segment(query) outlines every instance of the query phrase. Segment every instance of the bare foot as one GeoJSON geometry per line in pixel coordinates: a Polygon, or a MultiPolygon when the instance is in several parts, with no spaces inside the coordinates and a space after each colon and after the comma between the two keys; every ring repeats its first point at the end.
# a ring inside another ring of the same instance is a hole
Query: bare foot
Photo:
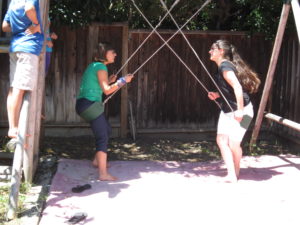
{"type": "Polygon", "coordinates": [[[116,181],[117,179],[118,178],[111,175],[108,173],[106,174],[100,175],[99,180],[104,181],[116,181]]]}
{"type": "Polygon", "coordinates": [[[18,129],[16,128],[12,128],[10,129],[9,129],[8,133],[8,137],[11,138],[17,138],[18,133],[18,129]]]}
{"type": "Polygon", "coordinates": [[[224,182],[227,183],[237,183],[238,180],[236,176],[228,176],[228,175],[224,178],[224,182]]]}

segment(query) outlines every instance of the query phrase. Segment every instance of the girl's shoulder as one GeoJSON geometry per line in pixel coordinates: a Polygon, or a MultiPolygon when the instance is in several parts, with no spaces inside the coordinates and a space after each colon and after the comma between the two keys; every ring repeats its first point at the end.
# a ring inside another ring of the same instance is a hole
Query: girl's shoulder
{"type": "Polygon", "coordinates": [[[220,67],[219,65],[221,71],[232,71],[236,72],[236,66],[230,61],[227,60],[223,61],[220,65],[220,67]]]}
{"type": "Polygon", "coordinates": [[[100,62],[92,62],[89,66],[95,69],[96,70],[103,70],[107,71],[107,69],[106,65],[100,62]]]}

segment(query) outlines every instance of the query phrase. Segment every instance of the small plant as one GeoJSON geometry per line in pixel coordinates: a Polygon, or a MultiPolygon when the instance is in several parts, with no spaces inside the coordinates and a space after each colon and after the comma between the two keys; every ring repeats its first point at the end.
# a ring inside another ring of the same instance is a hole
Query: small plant
{"type": "Polygon", "coordinates": [[[7,209],[7,204],[9,195],[9,191],[10,191],[8,184],[7,186],[5,185],[6,186],[1,186],[0,189],[0,224],[5,221],[5,217],[7,209]]]}
{"type": "Polygon", "coordinates": [[[6,146],[8,141],[9,141],[9,138],[6,136],[1,136],[0,139],[0,152],[10,152],[7,148],[6,146]]]}
{"type": "MultiPolygon", "coordinates": [[[[8,183],[7,185],[1,186],[0,187],[0,224],[6,224],[4,223],[6,220],[6,216],[9,198],[10,190],[10,186],[8,183]]],[[[18,212],[20,212],[23,210],[24,206],[24,202],[26,197],[26,193],[28,192],[31,187],[31,184],[27,183],[21,183],[20,187],[18,205],[18,212]]]]}

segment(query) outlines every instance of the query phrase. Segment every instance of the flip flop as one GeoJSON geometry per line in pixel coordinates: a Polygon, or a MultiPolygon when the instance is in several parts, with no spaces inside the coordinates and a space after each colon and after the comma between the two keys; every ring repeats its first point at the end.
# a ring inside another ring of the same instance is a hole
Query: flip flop
{"type": "Polygon", "coordinates": [[[91,185],[90,184],[86,184],[84,185],[77,185],[77,186],[72,188],[72,192],[76,193],[80,193],[86,190],[91,188],[91,185]]]}
{"type": "Polygon", "coordinates": [[[77,212],[79,213],[75,213],[67,222],[69,224],[75,224],[83,220],[87,217],[87,213],[83,212],[77,212]]]}

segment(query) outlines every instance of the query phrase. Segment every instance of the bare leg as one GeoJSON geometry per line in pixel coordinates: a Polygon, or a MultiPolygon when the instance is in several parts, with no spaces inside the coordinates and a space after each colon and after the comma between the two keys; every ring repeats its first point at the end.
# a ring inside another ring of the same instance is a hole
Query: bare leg
{"type": "MultiPolygon", "coordinates": [[[[117,178],[108,173],[107,168],[107,153],[105,152],[99,151],[96,153],[96,157],[95,157],[98,164],[99,178],[99,180],[106,181],[113,181],[117,180],[117,178]]],[[[93,162],[94,163],[95,159],[93,162]]]]}
{"type": "Polygon", "coordinates": [[[235,141],[229,140],[229,145],[232,152],[234,165],[235,169],[235,171],[237,178],[239,177],[240,169],[240,163],[242,156],[242,149],[240,145],[241,142],[237,142],[235,141]]]}
{"type": "Polygon", "coordinates": [[[23,97],[25,92],[25,90],[23,90],[15,88],[10,88],[9,91],[7,99],[7,106],[8,116],[9,126],[8,137],[12,138],[16,138],[18,133],[18,125],[20,113],[20,109],[22,104],[23,97]]]}
{"type": "Polygon", "coordinates": [[[226,181],[231,182],[237,182],[237,178],[234,165],[233,155],[231,150],[229,146],[229,140],[227,135],[218,134],[217,137],[217,143],[220,149],[222,157],[226,165],[228,174],[227,173],[226,181]]]}
{"type": "MultiPolygon", "coordinates": [[[[96,155],[95,154],[94,160],[93,158],[92,165],[97,168],[98,168],[98,163],[96,155]]],[[[107,168],[110,168],[110,165],[107,161],[106,165],[107,163],[107,168]]]]}

